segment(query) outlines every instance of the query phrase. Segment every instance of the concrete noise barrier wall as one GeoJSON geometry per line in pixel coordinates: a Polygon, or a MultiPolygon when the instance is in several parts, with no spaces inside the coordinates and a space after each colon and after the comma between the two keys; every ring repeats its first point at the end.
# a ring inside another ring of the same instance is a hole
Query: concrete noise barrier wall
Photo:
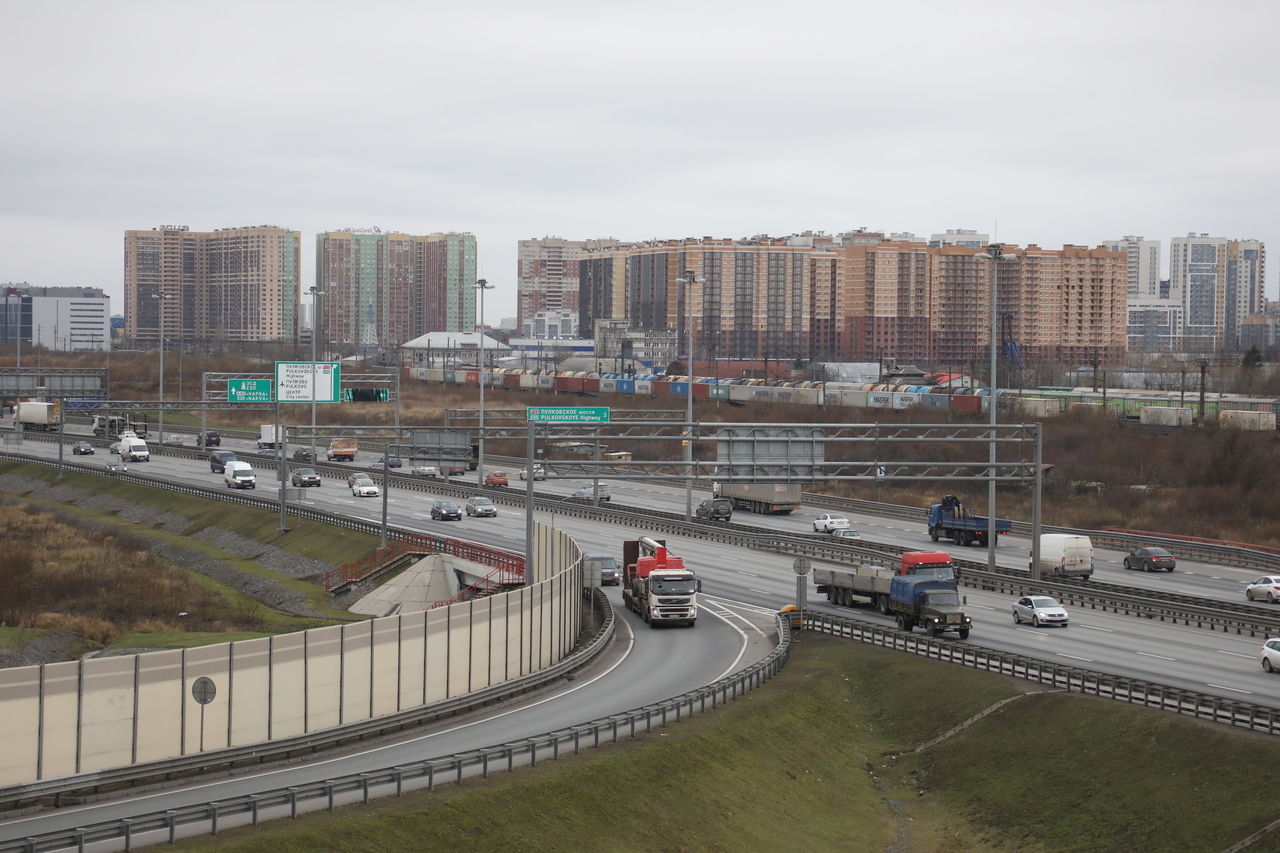
{"type": "Polygon", "coordinates": [[[513,591],[430,610],[264,638],[192,648],[0,670],[0,717],[6,724],[6,746],[0,753],[0,786],[9,786],[300,735],[450,699],[540,670],[561,660],[572,650],[583,620],[581,553],[569,535],[539,524],[536,532],[530,584],[513,591]],[[199,679],[212,681],[213,699],[202,705],[192,693],[199,679]]]}

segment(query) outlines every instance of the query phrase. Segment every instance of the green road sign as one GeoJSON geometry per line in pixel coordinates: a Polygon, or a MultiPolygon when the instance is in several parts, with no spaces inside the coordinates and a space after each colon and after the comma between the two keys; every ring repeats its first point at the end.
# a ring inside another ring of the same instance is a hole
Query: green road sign
{"type": "Polygon", "coordinates": [[[252,403],[273,401],[272,390],[272,381],[268,379],[234,379],[227,381],[227,401],[232,402],[241,402],[252,403]]]}
{"type": "Polygon", "coordinates": [[[536,423],[608,423],[610,419],[610,407],[527,407],[527,420],[536,423]]]}

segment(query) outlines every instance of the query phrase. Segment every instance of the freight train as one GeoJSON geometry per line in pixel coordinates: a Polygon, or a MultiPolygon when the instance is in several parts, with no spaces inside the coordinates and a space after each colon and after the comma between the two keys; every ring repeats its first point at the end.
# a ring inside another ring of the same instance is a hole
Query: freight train
{"type": "MultiPolygon", "coordinates": [[[[692,386],[694,399],[721,400],[733,404],[762,403],[900,410],[916,407],[974,414],[986,413],[990,394],[987,388],[820,381],[782,381],[762,379],[695,377],[692,386]]],[[[1055,416],[1075,406],[1106,406],[1118,419],[1141,420],[1143,408],[1189,408],[1193,417],[1201,417],[1199,392],[1052,387],[1044,386],[1032,389],[999,389],[1002,410],[1008,408],[1034,418],[1055,416]]],[[[628,375],[586,372],[551,372],[521,369],[491,368],[485,387],[585,395],[615,395],[637,397],[670,397],[683,400],[690,385],[686,377],[628,375]]],[[[1206,392],[1203,416],[1220,419],[1223,412],[1280,414],[1280,399],[1206,392]]],[[[415,367],[408,370],[412,379],[450,385],[479,385],[479,369],[415,367]]]]}

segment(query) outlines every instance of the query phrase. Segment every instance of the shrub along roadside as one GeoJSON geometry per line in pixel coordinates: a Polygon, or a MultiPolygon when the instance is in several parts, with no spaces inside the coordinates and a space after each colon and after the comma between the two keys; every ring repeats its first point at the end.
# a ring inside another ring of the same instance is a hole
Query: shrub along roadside
{"type": "Polygon", "coordinates": [[[655,850],[1028,851],[1219,851],[1277,817],[1265,793],[1280,751],[1277,741],[1152,711],[1068,694],[1048,693],[1022,697],[922,754],[893,755],[930,739],[1001,699],[1038,688],[1027,683],[832,638],[804,635],[783,674],[738,702],[630,741],[509,774],[339,810],[179,843],[179,851],[271,851],[429,849],[443,844],[470,850],[655,850]]]}

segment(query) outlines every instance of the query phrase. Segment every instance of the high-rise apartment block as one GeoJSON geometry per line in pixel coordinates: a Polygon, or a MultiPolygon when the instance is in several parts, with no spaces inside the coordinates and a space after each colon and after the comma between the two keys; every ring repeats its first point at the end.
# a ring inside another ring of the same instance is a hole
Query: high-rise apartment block
{"type": "Polygon", "coordinates": [[[226,228],[208,232],[193,232],[186,226],[168,226],[124,232],[124,313],[126,337],[149,346],[159,343],[162,310],[165,340],[296,342],[298,331],[300,233],[270,225],[226,228]]]}
{"type": "Polygon", "coordinates": [[[1180,298],[1184,323],[1182,350],[1190,352],[1209,352],[1238,349],[1241,323],[1247,316],[1262,312],[1264,304],[1265,246],[1261,241],[1232,239],[1192,233],[1171,241],[1170,264],[1170,293],[1180,298]]]}
{"type": "Polygon", "coordinates": [[[539,239],[520,240],[518,244],[518,308],[517,327],[524,330],[538,312],[562,310],[579,313],[579,262],[586,251],[619,245],[618,241],[610,239],[582,240],[569,240],[557,237],[546,237],[539,239]]]}
{"type": "MultiPolygon", "coordinates": [[[[722,358],[863,361],[889,357],[960,365],[984,358],[990,344],[991,261],[978,256],[981,247],[946,241],[935,247],[919,241],[876,238],[859,240],[798,240],[760,236],[744,240],[696,239],[645,242],[589,252],[580,263],[580,333],[592,333],[596,321],[628,321],[632,329],[670,329],[679,337],[678,352],[689,351],[684,328],[692,317],[695,360],[722,358]],[[686,269],[694,274],[693,284],[682,284],[686,269]]],[[[1125,353],[1127,258],[1124,253],[1073,246],[1052,250],[1033,245],[1004,247],[1010,257],[996,268],[999,343],[1016,343],[1022,353],[1035,357],[1065,359],[1113,359],[1125,353]]]]}
{"type": "Polygon", "coordinates": [[[1130,300],[1146,300],[1158,298],[1160,294],[1160,283],[1161,243],[1157,240],[1146,240],[1141,236],[1128,235],[1118,240],[1104,241],[1101,245],[1108,250],[1126,252],[1128,263],[1127,294],[1130,300]]]}
{"type": "Polygon", "coordinates": [[[474,235],[463,233],[411,235],[371,228],[342,230],[318,234],[316,242],[316,284],[319,291],[319,339],[331,344],[394,347],[426,333],[436,331],[474,332],[476,325],[476,243],[474,235]]]}

